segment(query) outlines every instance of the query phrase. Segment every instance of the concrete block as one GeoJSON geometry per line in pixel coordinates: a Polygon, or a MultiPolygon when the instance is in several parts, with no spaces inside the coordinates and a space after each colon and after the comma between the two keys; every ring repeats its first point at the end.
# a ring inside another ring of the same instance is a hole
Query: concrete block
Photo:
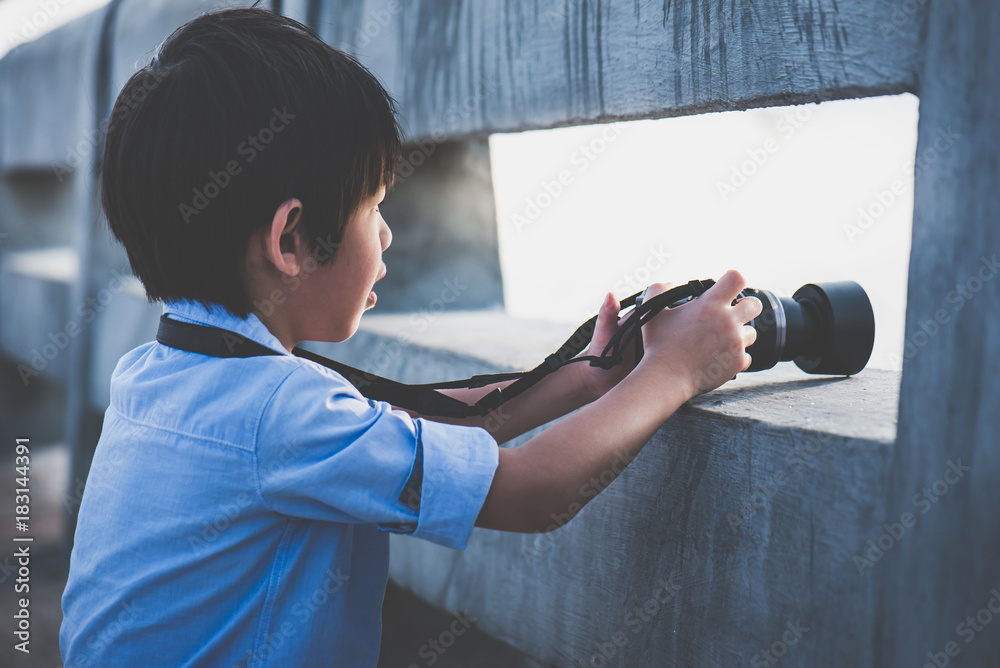
{"type": "Polygon", "coordinates": [[[0,216],[0,254],[11,251],[56,246],[74,242],[75,227],[84,211],[88,196],[84,186],[87,181],[86,175],[78,171],[68,172],[61,181],[54,171],[14,171],[0,177],[0,201],[4,202],[0,216]]]}
{"type": "Polygon", "coordinates": [[[69,367],[69,348],[72,338],[79,334],[79,330],[72,326],[69,317],[72,285],[78,277],[78,261],[75,249],[65,246],[28,251],[12,252],[0,256],[0,351],[27,370],[21,377],[27,384],[40,380],[59,383],[67,382],[69,367]]]}
{"type": "Polygon", "coordinates": [[[0,170],[50,170],[62,176],[81,168],[89,168],[92,154],[103,140],[94,136],[95,82],[100,31],[106,7],[88,14],[15,49],[0,60],[0,170]]]}
{"type": "Polygon", "coordinates": [[[397,174],[396,183],[380,208],[393,234],[393,243],[384,255],[388,273],[376,287],[381,311],[417,312],[422,309],[457,309],[502,307],[503,299],[496,217],[488,144],[486,138],[405,146],[403,163],[397,174]]]}
{"type": "Polygon", "coordinates": [[[878,624],[883,646],[878,665],[996,665],[1000,656],[1000,572],[1000,525],[997,521],[1000,499],[1000,284],[1000,158],[1000,92],[995,83],[1000,66],[1000,5],[972,0],[931,4],[926,29],[926,66],[921,77],[912,249],[910,260],[898,442],[892,461],[893,474],[886,491],[888,518],[914,511],[917,502],[928,509],[917,532],[887,557],[888,578],[878,624]]]}
{"type": "Polygon", "coordinates": [[[926,2],[899,3],[892,0],[753,0],[686,2],[615,0],[599,2],[461,2],[377,0],[329,0],[324,2],[315,26],[329,43],[353,51],[375,70],[399,101],[413,140],[552,127],[600,121],[659,117],[915,91],[922,60],[919,43],[926,2]]]}

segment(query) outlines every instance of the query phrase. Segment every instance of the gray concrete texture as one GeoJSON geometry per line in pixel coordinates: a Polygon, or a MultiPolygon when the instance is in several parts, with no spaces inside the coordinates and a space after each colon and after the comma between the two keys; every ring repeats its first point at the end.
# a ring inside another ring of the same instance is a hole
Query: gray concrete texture
{"type": "MultiPolygon", "coordinates": [[[[551,127],[617,119],[650,118],[911,91],[915,91],[922,58],[919,40],[920,4],[885,0],[705,0],[682,2],[655,0],[558,0],[551,2],[402,0],[329,0],[319,3],[317,30],[330,44],[359,53],[399,96],[414,138],[427,138],[551,127]],[[910,3],[916,7],[917,19],[898,22],[910,3]]],[[[300,12],[308,3],[292,2],[300,12]]]]}
{"type": "Polygon", "coordinates": [[[931,659],[972,666],[1000,665],[1000,624],[994,619],[1000,610],[1000,484],[1000,264],[1000,158],[1000,91],[996,84],[1000,63],[1000,5],[972,0],[931,4],[927,24],[926,65],[921,77],[918,153],[929,150],[937,158],[916,178],[903,371],[899,411],[900,427],[886,493],[888,517],[896,518],[915,509],[911,498],[940,479],[948,461],[961,461],[971,469],[948,492],[916,533],[888,555],[889,576],[879,604],[878,631],[882,641],[881,665],[915,665],[931,659]],[[959,135],[954,145],[942,152],[941,129],[959,135]]]}

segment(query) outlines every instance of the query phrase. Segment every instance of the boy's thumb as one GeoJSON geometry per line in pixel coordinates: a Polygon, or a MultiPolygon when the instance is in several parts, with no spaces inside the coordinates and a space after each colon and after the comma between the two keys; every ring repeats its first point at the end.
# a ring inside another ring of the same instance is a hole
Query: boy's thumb
{"type": "Polygon", "coordinates": [[[601,311],[610,312],[608,313],[616,314],[619,309],[619,303],[612,292],[608,292],[601,307],[601,311]]]}
{"type": "Polygon", "coordinates": [[[598,313],[592,343],[598,343],[603,347],[617,329],[618,323],[617,315],[620,309],[619,302],[610,291],[606,296],[598,313]]]}

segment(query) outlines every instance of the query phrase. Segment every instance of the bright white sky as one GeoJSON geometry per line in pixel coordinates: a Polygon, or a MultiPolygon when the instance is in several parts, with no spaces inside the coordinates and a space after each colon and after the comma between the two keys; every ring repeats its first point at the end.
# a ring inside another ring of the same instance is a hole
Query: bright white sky
{"type": "Polygon", "coordinates": [[[108,3],[108,0],[0,0],[0,58],[18,44],[36,39],[38,36],[108,3]]]}
{"type": "Polygon", "coordinates": [[[876,341],[870,367],[898,369],[902,348],[912,216],[918,99],[909,94],[807,105],[492,136],[490,141],[507,309],[514,315],[578,324],[597,311],[608,289],[621,299],[655,281],[682,283],[692,279],[716,278],[729,268],[740,269],[750,286],[789,296],[804,283],[854,279],[867,290],[876,316],[876,341]]]}
{"type": "MultiPolygon", "coordinates": [[[[870,367],[899,369],[898,356],[902,349],[912,211],[918,101],[914,95],[904,95],[789,107],[491,136],[490,140],[506,304],[512,315],[578,324],[595,312],[608,289],[621,298],[655,281],[685,282],[693,278],[717,277],[730,267],[741,269],[751,286],[790,296],[803,283],[849,279],[858,281],[870,293],[876,317],[876,344],[870,367]]],[[[101,6],[109,0],[0,0],[0,54],[101,6]]]]}

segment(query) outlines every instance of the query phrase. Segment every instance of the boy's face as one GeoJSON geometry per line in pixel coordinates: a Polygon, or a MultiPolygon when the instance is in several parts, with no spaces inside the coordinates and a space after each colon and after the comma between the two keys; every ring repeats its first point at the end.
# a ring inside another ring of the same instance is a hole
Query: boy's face
{"type": "Polygon", "coordinates": [[[384,185],[371,199],[364,201],[346,226],[342,241],[332,262],[319,268],[317,278],[322,279],[318,287],[322,292],[321,307],[314,312],[324,321],[324,330],[328,336],[318,340],[342,341],[350,337],[358,328],[362,314],[375,305],[377,297],[373,289],[375,282],[386,275],[386,267],[382,260],[382,253],[391,245],[392,235],[379,210],[379,206],[385,195],[384,185]]]}

